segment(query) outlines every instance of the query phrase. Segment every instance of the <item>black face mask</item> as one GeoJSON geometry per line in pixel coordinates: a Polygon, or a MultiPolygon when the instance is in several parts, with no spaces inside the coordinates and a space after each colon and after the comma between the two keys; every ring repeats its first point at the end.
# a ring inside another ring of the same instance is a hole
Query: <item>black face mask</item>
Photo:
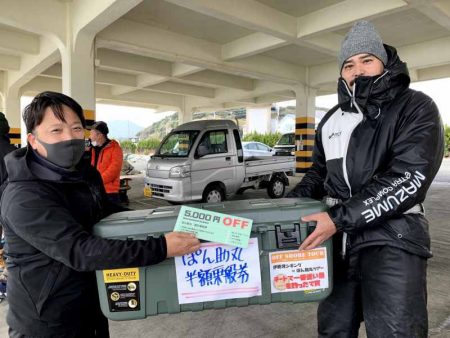
{"type": "Polygon", "coordinates": [[[54,164],[58,166],[66,169],[73,170],[78,163],[81,159],[84,153],[85,149],[85,143],[84,139],[75,139],[49,144],[37,139],[43,146],[47,150],[47,155],[46,159],[54,164]]]}

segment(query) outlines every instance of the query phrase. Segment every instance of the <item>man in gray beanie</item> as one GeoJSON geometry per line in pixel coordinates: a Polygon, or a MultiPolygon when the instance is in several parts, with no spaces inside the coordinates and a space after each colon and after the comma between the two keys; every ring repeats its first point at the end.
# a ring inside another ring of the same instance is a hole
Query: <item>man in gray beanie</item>
{"type": "Polygon", "coordinates": [[[338,81],[338,104],[325,115],[317,128],[313,153],[313,164],[298,185],[289,193],[287,197],[310,197],[324,200],[329,207],[328,211],[302,217],[304,222],[317,221],[316,230],[301,244],[300,249],[312,249],[332,237],[334,282],[331,295],[320,303],[318,310],[318,331],[320,337],[357,337],[362,319],[369,337],[428,337],[426,277],[427,259],[431,257],[428,223],[424,216],[423,202],[428,189],[440,166],[443,156],[443,128],[438,109],[430,97],[409,88],[410,79],[406,65],[398,56],[395,48],[384,44],[372,24],[364,20],[355,24],[345,37],[337,59],[341,77],[338,81]]]}

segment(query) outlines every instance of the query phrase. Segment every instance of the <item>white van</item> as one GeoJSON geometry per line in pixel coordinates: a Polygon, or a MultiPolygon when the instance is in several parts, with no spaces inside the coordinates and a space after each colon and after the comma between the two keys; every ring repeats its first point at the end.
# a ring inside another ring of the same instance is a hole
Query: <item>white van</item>
{"type": "Polygon", "coordinates": [[[272,151],[274,156],[294,156],[295,154],[295,133],[291,132],[293,133],[286,133],[281,136],[281,137],[274,146],[272,151]]]}

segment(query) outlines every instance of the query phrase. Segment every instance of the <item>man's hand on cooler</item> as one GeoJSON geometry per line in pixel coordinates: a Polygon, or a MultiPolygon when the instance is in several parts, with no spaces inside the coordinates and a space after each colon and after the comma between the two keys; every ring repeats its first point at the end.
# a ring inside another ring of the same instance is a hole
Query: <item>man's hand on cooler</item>
{"type": "Polygon", "coordinates": [[[180,256],[197,251],[200,247],[200,241],[196,238],[194,234],[181,232],[172,232],[165,234],[167,250],[167,258],[171,257],[180,256]]]}
{"type": "Polygon", "coordinates": [[[312,249],[318,246],[328,239],[337,232],[336,226],[330,217],[327,212],[319,212],[321,213],[312,214],[301,218],[303,222],[309,222],[313,221],[317,223],[315,230],[306,238],[300,246],[298,250],[307,250],[312,249]]]}

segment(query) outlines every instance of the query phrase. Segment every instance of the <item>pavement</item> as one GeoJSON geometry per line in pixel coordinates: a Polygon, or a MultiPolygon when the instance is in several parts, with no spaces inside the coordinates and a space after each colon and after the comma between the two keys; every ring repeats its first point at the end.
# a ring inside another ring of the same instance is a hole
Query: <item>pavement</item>
{"type": "MultiPolygon", "coordinates": [[[[150,337],[197,337],[213,338],[230,337],[261,337],[265,338],[286,337],[295,337],[308,338],[317,336],[316,315],[317,303],[304,303],[300,304],[284,303],[274,303],[274,304],[222,309],[206,310],[199,312],[186,312],[178,314],[164,314],[140,320],[119,322],[110,321],[110,334],[112,338],[133,337],[139,338],[150,337]]],[[[439,338],[450,338],[450,294],[449,290],[450,282],[450,209],[448,205],[450,198],[450,159],[445,159],[439,172],[429,190],[425,204],[427,217],[430,223],[431,243],[434,257],[428,261],[428,292],[429,336],[439,338]]],[[[137,209],[148,209],[170,205],[165,201],[143,197],[143,174],[133,176],[129,192],[130,208],[137,209]]],[[[8,305],[6,301],[0,304],[0,337],[7,337],[7,329],[5,318],[8,305]]],[[[248,190],[239,196],[235,196],[233,200],[260,198],[268,198],[264,190],[248,190]]],[[[290,182],[290,189],[299,181],[300,177],[291,177],[290,182]]],[[[366,337],[363,323],[360,332],[360,337],[366,337]]]]}

